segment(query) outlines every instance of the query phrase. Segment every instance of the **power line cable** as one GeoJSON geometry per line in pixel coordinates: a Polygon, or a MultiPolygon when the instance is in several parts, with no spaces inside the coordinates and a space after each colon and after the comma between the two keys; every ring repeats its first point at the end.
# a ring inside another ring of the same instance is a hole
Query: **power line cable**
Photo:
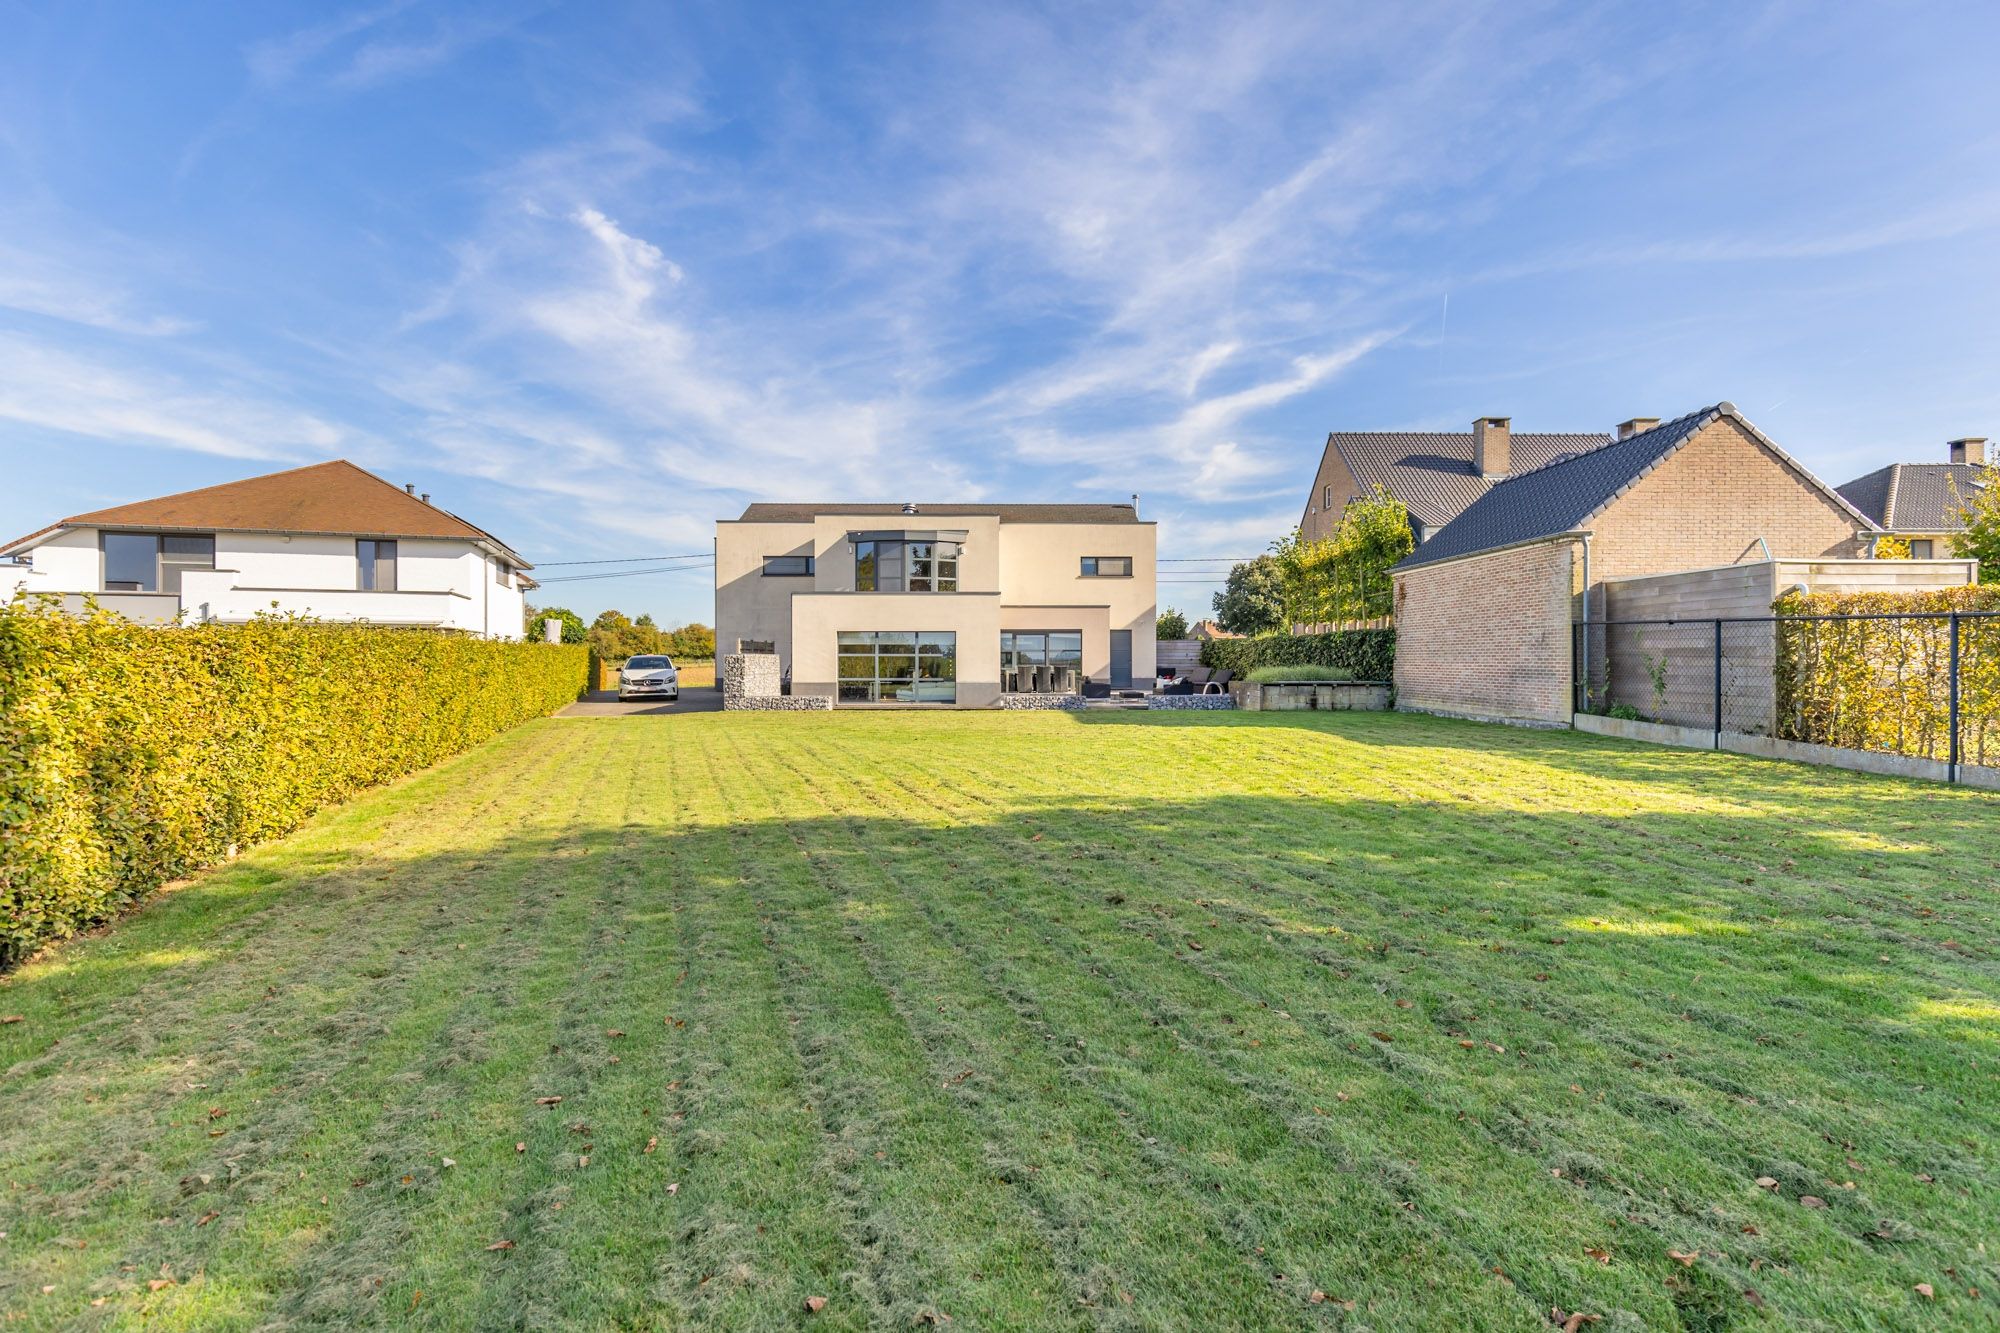
{"type": "Polygon", "coordinates": [[[572,582],[610,579],[651,575],[663,575],[684,572],[700,572],[715,567],[711,563],[704,565],[681,565],[590,574],[562,576],[536,581],[543,586],[572,582]]]}
{"type": "Polygon", "coordinates": [[[644,561],[659,561],[699,559],[711,559],[714,552],[700,552],[681,555],[669,555],[562,561],[543,561],[538,563],[538,567],[548,567],[610,564],[617,563],[636,563],[644,561]]]}

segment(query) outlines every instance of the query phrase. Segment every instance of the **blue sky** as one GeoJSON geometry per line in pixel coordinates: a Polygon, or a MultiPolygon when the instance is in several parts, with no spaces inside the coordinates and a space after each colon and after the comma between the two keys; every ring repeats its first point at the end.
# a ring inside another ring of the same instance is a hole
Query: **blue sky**
{"type": "MultiPolygon", "coordinates": [[[[1518,430],[1588,430],[1728,399],[1830,482],[1899,458],[1937,459],[1953,434],[2000,435],[2000,79],[2000,10],[1989,4],[832,5],[10,4],[0,0],[0,527],[10,535],[80,510],[340,455],[423,489],[540,562],[706,551],[714,522],[753,498],[1119,500],[1137,491],[1169,557],[1247,555],[1292,526],[1328,429],[1463,428],[1477,414],[1512,415],[1518,430]]],[[[705,571],[550,585],[541,600],[708,621],[713,600],[705,571]]],[[[1161,600],[1205,611],[1209,588],[1177,582],[1161,600]]]]}

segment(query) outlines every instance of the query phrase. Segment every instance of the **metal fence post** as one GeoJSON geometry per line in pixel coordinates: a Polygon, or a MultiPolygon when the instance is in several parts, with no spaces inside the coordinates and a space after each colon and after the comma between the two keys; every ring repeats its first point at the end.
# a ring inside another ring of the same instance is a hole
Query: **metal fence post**
{"type": "Polygon", "coordinates": [[[1949,614],[1949,718],[1948,781],[1955,783],[1959,780],[1961,713],[1960,685],[1961,681],[1961,624],[1959,614],[1955,611],[1949,614]]]}
{"type": "Polygon", "coordinates": [[[1723,726],[1723,651],[1722,640],[1723,620],[1718,618],[1713,621],[1714,645],[1714,694],[1713,699],[1714,749],[1720,751],[1723,726]]]}

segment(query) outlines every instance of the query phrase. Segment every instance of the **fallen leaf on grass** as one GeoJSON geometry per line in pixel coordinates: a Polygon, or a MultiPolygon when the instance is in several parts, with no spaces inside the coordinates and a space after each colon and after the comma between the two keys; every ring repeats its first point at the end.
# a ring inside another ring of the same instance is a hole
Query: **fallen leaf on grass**
{"type": "Polygon", "coordinates": [[[1826,1201],[1818,1196],[1804,1195],[1798,1200],[1802,1206],[1809,1209],[1823,1209],[1827,1207],[1826,1201]]]}
{"type": "Polygon", "coordinates": [[[524,1153],[526,1149],[526,1143],[518,1140],[515,1146],[515,1151],[519,1154],[524,1153]]]}
{"type": "Polygon", "coordinates": [[[487,1246],[485,1250],[489,1252],[510,1250],[515,1248],[515,1241],[503,1239],[487,1246]]]}
{"type": "Polygon", "coordinates": [[[20,1023],[26,1020],[24,1015],[15,1014],[0,1016],[0,1025],[8,1025],[20,1023]]]}
{"type": "Polygon", "coordinates": [[[1762,1307],[1765,1303],[1764,1298],[1755,1288],[1745,1288],[1743,1294],[1745,1299],[1754,1306],[1762,1307]]]}
{"type": "Polygon", "coordinates": [[[607,1029],[605,1035],[609,1038],[623,1038],[626,1034],[623,1030],[615,1029],[607,1029]]]}
{"type": "Polygon", "coordinates": [[[456,1166],[455,1160],[448,1157],[441,1157],[441,1164],[443,1168],[451,1168],[456,1166]]]}
{"type": "Polygon", "coordinates": [[[1393,1038],[1389,1033],[1378,1031],[1370,1033],[1374,1039],[1385,1043],[1393,1041],[1393,1038]]]}
{"type": "Polygon", "coordinates": [[[677,1196],[680,1185],[677,1181],[667,1185],[666,1190],[670,1196],[677,1196]]]}
{"type": "Polygon", "coordinates": [[[1396,1008],[1403,1009],[1408,1009],[1412,1007],[1412,1002],[1405,999],[1397,999],[1394,1003],[1396,1008]]]}
{"type": "Polygon", "coordinates": [[[535,1104],[542,1106],[552,1106],[560,1104],[564,1099],[561,1095],[538,1097],[535,1104]]]}
{"type": "Polygon", "coordinates": [[[1601,1321],[1602,1317],[1595,1314],[1579,1313],[1572,1313],[1565,1321],[1562,1326],[1563,1333],[1576,1333],[1587,1324],[1593,1324],[1601,1321]]]}
{"type": "Polygon", "coordinates": [[[1768,1176],[1760,1176],[1755,1180],[1756,1185],[1761,1188],[1773,1190],[1777,1188],[1779,1183],[1775,1178],[1768,1176]]]}
{"type": "Polygon", "coordinates": [[[642,1151],[645,1154],[651,1154],[656,1150],[658,1142],[657,1136],[650,1138],[642,1151]]]}
{"type": "Polygon", "coordinates": [[[1327,1298],[1323,1291],[1315,1289],[1310,1295],[1309,1299],[1309,1303],[1314,1304],[1320,1304],[1325,1302],[1327,1298]]]}
{"type": "Polygon", "coordinates": [[[1700,1251],[1683,1252],[1670,1249],[1668,1252],[1670,1257],[1678,1261],[1685,1267],[1692,1267],[1700,1257],[1700,1251]]]}
{"type": "Polygon", "coordinates": [[[807,1298],[805,1304],[808,1311],[814,1313],[821,1311],[828,1303],[827,1298],[815,1295],[807,1298]]]}
{"type": "Polygon", "coordinates": [[[587,1155],[580,1155],[578,1161],[579,1168],[587,1168],[590,1162],[590,1157],[587,1155]]]}
{"type": "Polygon", "coordinates": [[[1601,1248],[1585,1248],[1584,1253],[1601,1264],[1608,1266],[1611,1262],[1611,1255],[1609,1251],[1601,1248]]]}
{"type": "Polygon", "coordinates": [[[217,1219],[220,1215],[218,1211],[209,1211],[199,1218],[195,1224],[198,1227],[205,1226],[217,1219]]]}
{"type": "Polygon", "coordinates": [[[1928,1283],[1917,1283],[1913,1288],[1915,1292],[1928,1300],[1934,1298],[1934,1289],[1932,1285],[1928,1283]]]}
{"type": "Polygon", "coordinates": [[[157,1292],[176,1285],[174,1280],[168,1278],[150,1279],[147,1285],[150,1291],[157,1292]]]}

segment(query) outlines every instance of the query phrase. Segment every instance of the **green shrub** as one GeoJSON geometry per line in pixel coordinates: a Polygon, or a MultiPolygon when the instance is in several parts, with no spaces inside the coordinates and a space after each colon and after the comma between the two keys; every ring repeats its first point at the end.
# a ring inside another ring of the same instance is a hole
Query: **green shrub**
{"type": "Polygon", "coordinates": [[[1316,635],[1267,634],[1248,638],[1206,641],[1201,651],[1202,663],[1216,670],[1228,669],[1243,679],[1262,666],[1322,666],[1346,669],[1355,680],[1389,682],[1393,677],[1395,634],[1393,629],[1346,631],[1316,635]]]}
{"type": "Polygon", "coordinates": [[[1613,719],[1631,721],[1641,721],[1645,720],[1642,714],[1632,705],[1623,702],[1613,704],[1604,711],[1604,715],[1613,719]]]}
{"type": "Polygon", "coordinates": [[[289,831],[325,804],[429,765],[579,697],[588,653],[583,647],[489,641],[438,633],[271,618],[240,626],[143,627],[105,613],[76,617],[20,600],[0,608],[0,966],[43,943],[103,921],[167,881],[227,858],[236,849],[289,831]]]}
{"type": "Polygon", "coordinates": [[[1351,669],[1310,664],[1280,665],[1274,664],[1257,667],[1250,672],[1247,679],[1254,683],[1291,682],[1340,682],[1354,680],[1351,669]]]}
{"type": "MultiPolygon", "coordinates": [[[[1941,759],[1948,757],[1950,744],[1950,621],[1941,619],[1785,619],[1779,623],[1776,669],[1778,735],[1786,739],[1941,759]]],[[[1960,621],[1960,737],[1964,762],[1985,765],[2000,763],[2000,619],[1967,618],[1960,621]]],[[[2000,587],[1976,585],[1952,589],[1910,592],[1792,594],[1778,600],[1774,609],[1780,617],[1843,617],[2000,611],[2000,587]]]]}

